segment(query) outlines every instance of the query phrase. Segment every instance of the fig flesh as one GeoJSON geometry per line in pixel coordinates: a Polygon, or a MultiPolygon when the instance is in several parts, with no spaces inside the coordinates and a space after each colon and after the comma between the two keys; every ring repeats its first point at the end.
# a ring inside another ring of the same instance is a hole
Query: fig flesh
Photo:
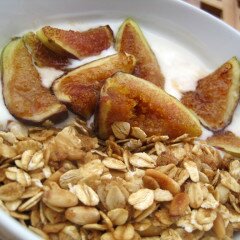
{"type": "Polygon", "coordinates": [[[149,81],[162,88],[164,88],[164,77],[162,73],[156,57],[148,43],[140,28],[136,22],[129,18],[124,21],[119,30],[117,34],[116,41],[116,47],[117,51],[123,51],[130,54],[135,55],[137,62],[133,75],[138,76],[136,77],[142,78],[149,81]]]}
{"type": "Polygon", "coordinates": [[[81,58],[100,54],[103,50],[107,49],[112,45],[113,41],[113,33],[110,27],[108,26],[102,26],[95,28],[82,32],[70,30],[64,30],[47,26],[44,27],[37,32],[37,37],[41,40],[44,45],[53,51],[64,56],[75,58],[81,58]]]}
{"type": "Polygon", "coordinates": [[[185,92],[181,100],[183,104],[194,111],[198,116],[202,124],[209,129],[214,131],[218,131],[222,129],[227,126],[230,122],[235,109],[237,105],[239,99],[240,79],[240,70],[239,63],[236,57],[234,57],[224,64],[215,71],[209,75],[199,80],[195,91],[185,92]]]}
{"type": "Polygon", "coordinates": [[[60,104],[54,95],[51,94],[50,91],[42,86],[40,76],[32,62],[32,58],[24,44],[23,40],[20,38],[11,41],[4,49],[1,55],[2,77],[1,75],[3,86],[3,95],[6,107],[12,115],[21,121],[29,124],[38,125],[45,122],[47,120],[54,122],[58,122],[66,118],[68,114],[65,105],[60,104]]]}
{"type": "Polygon", "coordinates": [[[202,132],[200,124],[195,115],[176,99],[168,94],[160,88],[153,84],[147,81],[125,73],[117,73],[109,79],[107,79],[101,90],[98,111],[95,118],[96,131],[99,137],[106,140],[112,133],[111,126],[114,122],[129,122],[132,127],[140,127],[149,136],[157,134],[158,135],[167,135],[171,138],[174,138],[186,133],[190,136],[200,136],[202,132]]]}
{"type": "Polygon", "coordinates": [[[90,118],[90,117],[94,112],[101,88],[107,78],[111,77],[115,73],[120,71],[122,72],[131,73],[133,70],[136,62],[134,56],[127,54],[123,53],[119,53],[92,62],[84,65],[70,72],[58,79],[54,81],[52,88],[54,93],[58,100],[64,103],[75,113],[81,116],[86,119],[90,118]]]}

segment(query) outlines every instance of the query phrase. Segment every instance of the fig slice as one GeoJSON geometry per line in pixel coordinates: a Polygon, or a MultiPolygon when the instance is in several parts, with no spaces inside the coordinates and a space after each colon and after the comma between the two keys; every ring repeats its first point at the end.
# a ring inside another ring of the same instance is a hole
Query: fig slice
{"type": "Polygon", "coordinates": [[[31,32],[27,33],[23,37],[24,42],[31,54],[34,60],[34,63],[39,67],[51,67],[64,70],[70,63],[70,62],[68,58],[55,53],[45,46],[37,37],[35,33],[31,32]]]}
{"type": "Polygon", "coordinates": [[[119,29],[118,34],[117,32],[116,42],[115,46],[117,51],[123,51],[130,54],[134,55],[136,57],[137,63],[133,74],[138,77],[149,81],[162,88],[164,88],[164,77],[162,73],[156,57],[148,43],[140,28],[136,22],[128,17],[123,23],[119,29]]]}
{"type": "Polygon", "coordinates": [[[209,144],[215,147],[223,150],[235,156],[240,157],[240,137],[236,136],[236,135],[229,131],[225,131],[227,132],[223,132],[217,133],[210,137],[206,140],[209,144]]]}
{"type": "Polygon", "coordinates": [[[60,78],[54,81],[52,88],[54,93],[58,100],[64,103],[75,113],[83,117],[83,118],[88,119],[94,112],[101,88],[107,78],[111,77],[113,74],[119,71],[130,73],[133,71],[136,62],[135,57],[129,54],[122,53],[118,53],[92,62],[84,65],[72,71],[60,78]]]}
{"type": "Polygon", "coordinates": [[[49,48],[53,51],[64,56],[75,58],[81,58],[100,54],[104,50],[109,48],[112,44],[114,39],[113,37],[113,33],[110,27],[108,25],[102,26],[95,28],[82,32],[70,30],[64,30],[47,26],[46,26],[41,29],[36,33],[38,38],[42,41],[45,46],[49,48]]]}
{"type": "Polygon", "coordinates": [[[96,130],[99,137],[106,140],[112,133],[111,125],[115,122],[129,122],[132,127],[139,127],[149,136],[157,134],[158,135],[167,135],[171,138],[175,138],[186,133],[190,136],[200,136],[202,132],[200,123],[193,113],[189,110],[180,102],[155,85],[147,81],[125,73],[117,73],[110,78],[107,79],[101,90],[98,109],[95,120],[96,130]]]}
{"type": "Polygon", "coordinates": [[[217,131],[222,129],[227,126],[230,122],[235,109],[237,105],[239,99],[240,77],[240,70],[239,63],[236,57],[234,57],[225,63],[212,73],[205,77],[199,80],[195,91],[185,92],[181,100],[183,104],[194,111],[198,116],[202,124],[212,131],[217,131]]]}
{"type": "Polygon", "coordinates": [[[11,114],[21,121],[29,124],[38,125],[45,122],[47,120],[54,122],[58,122],[66,118],[68,113],[65,105],[60,104],[54,95],[51,94],[50,91],[42,86],[40,76],[32,62],[32,58],[24,44],[23,39],[20,38],[12,40],[4,49],[1,55],[2,68],[1,74],[2,72],[3,94],[5,104],[11,114]]]}

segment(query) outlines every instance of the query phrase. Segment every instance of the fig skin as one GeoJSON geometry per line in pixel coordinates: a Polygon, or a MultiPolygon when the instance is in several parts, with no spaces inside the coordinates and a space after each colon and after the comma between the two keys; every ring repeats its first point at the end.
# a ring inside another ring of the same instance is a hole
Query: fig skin
{"type": "Polygon", "coordinates": [[[106,140],[112,133],[111,125],[118,121],[129,122],[132,127],[140,127],[148,136],[155,135],[167,135],[171,138],[175,138],[186,133],[194,137],[200,136],[202,132],[200,123],[193,113],[177,100],[155,85],[147,81],[125,73],[117,73],[106,81],[101,90],[97,111],[95,115],[95,129],[99,137],[106,140]]]}
{"type": "Polygon", "coordinates": [[[132,72],[136,63],[135,57],[131,55],[123,53],[118,53],[92,62],[84,65],[70,72],[56,80],[54,82],[52,86],[53,91],[58,100],[66,104],[71,111],[79,115],[85,119],[89,119],[94,112],[99,96],[100,90],[106,79],[110,77],[115,73],[120,71],[128,73],[132,72]]]}
{"type": "Polygon", "coordinates": [[[219,131],[223,129],[230,123],[239,99],[240,79],[240,68],[239,63],[236,57],[234,57],[225,63],[212,73],[205,77],[199,80],[195,91],[191,91],[184,93],[181,102],[186,106],[194,111],[198,116],[202,124],[209,129],[213,131],[219,131]]]}
{"type": "Polygon", "coordinates": [[[215,147],[223,150],[229,153],[234,156],[239,157],[240,157],[240,137],[236,135],[229,131],[225,131],[227,132],[221,132],[217,133],[210,137],[205,141],[209,142],[207,143],[215,147]]]}
{"type": "Polygon", "coordinates": [[[117,34],[115,47],[117,51],[123,51],[130,54],[135,55],[137,62],[133,75],[138,76],[136,77],[142,78],[149,81],[162,88],[164,88],[164,77],[162,73],[156,57],[146,39],[143,33],[137,23],[133,19],[129,18],[124,21],[119,29],[117,34]]]}
{"type": "Polygon", "coordinates": [[[55,53],[45,46],[37,37],[35,33],[31,32],[27,33],[23,37],[24,42],[31,54],[34,60],[34,63],[39,67],[52,67],[57,69],[66,70],[67,66],[71,63],[70,62],[68,58],[55,53]]]}
{"type": "Polygon", "coordinates": [[[11,114],[20,121],[21,121],[27,124],[36,125],[40,125],[44,123],[48,120],[54,123],[59,122],[67,118],[68,114],[66,107],[62,104],[59,103],[55,96],[50,93],[50,91],[42,86],[40,77],[35,67],[32,62],[32,58],[24,44],[23,40],[20,38],[16,38],[9,43],[3,50],[1,56],[1,76],[3,88],[3,95],[5,104],[11,114]]]}
{"type": "Polygon", "coordinates": [[[46,26],[36,32],[37,36],[42,42],[46,47],[59,54],[66,57],[75,58],[82,58],[100,54],[104,50],[109,48],[113,44],[114,40],[113,33],[109,25],[105,25],[107,26],[102,26],[95,28],[90,29],[86,31],[82,32],[70,30],[64,30],[47,26],[46,26]]]}

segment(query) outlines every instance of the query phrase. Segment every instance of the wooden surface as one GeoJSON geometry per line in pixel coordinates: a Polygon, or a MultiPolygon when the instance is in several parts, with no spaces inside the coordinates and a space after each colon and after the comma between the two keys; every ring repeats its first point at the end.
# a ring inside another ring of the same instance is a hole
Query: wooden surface
{"type": "Polygon", "coordinates": [[[230,25],[239,30],[240,30],[240,0],[184,0],[187,2],[206,11],[215,16],[221,19],[230,25]]]}

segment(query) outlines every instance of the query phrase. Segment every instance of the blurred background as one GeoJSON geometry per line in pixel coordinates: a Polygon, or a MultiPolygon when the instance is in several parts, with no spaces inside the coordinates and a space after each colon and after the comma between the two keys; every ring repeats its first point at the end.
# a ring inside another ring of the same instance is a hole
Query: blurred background
{"type": "Polygon", "coordinates": [[[240,0],[184,0],[184,1],[189,3],[221,19],[238,30],[240,30],[240,0]]]}

